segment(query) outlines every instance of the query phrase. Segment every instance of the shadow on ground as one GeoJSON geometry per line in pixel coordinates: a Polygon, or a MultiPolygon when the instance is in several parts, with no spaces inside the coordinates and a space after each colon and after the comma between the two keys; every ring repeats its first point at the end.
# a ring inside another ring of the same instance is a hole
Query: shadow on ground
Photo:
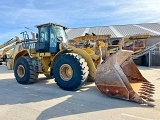
{"type": "MultiPolygon", "coordinates": [[[[127,101],[113,98],[108,97],[104,95],[96,95],[97,98],[92,99],[88,98],[89,97],[82,94],[84,93],[79,93],[75,94],[71,97],[67,99],[67,100],[49,108],[43,111],[37,118],[37,120],[45,119],[49,119],[59,117],[71,115],[86,113],[91,112],[106,110],[117,108],[134,107],[140,107],[140,105],[139,104],[127,101]],[[83,99],[79,99],[78,96],[81,96],[82,98],[83,99]]],[[[93,90],[94,90],[94,88],[90,88],[93,90]]]]}
{"type": "Polygon", "coordinates": [[[104,110],[117,108],[132,107],[136,107],[140,106],[139,104],[123,100],[112,98],[104,95],[100,93],[94,85],[90,86],[90,85],[83,86],[82,89],[77,92],[65,91],[61,89],[54,82],[50,82],[53,80],[48,80],[45,78],[39,78],[38,82],[34,84],[28,85],[21,85],[17,83],[15,79],[8,79],[0,80],[0,96],[1,94],[0,101],[0,105],[8,105],[21,104],[37,102],[59,98],[70,95],[72,97],[70,97],[66,100],[47,109],[41,112],[41,114],[36,118],[39,119],[47,119],[71,115],[84,113],[91,112],[104,110]]]}
{"type": "MultiPolygon", "coordinates": [[[[53,82],[55,80],[51,79],[48,80],[44,77],[38,79],[38,80],[35,84],[27,85],[22,85],[18,84],[14,78],[7,78],[9,79],[4,78],[0,78],[0,105],[13,105],[18,104],[33,103],[48,100],[52,100],[70,95],[72,97],[70,97],[62,102],[56,104],[49,108],[48,108],[41,112],[41,114],[36,118],[39,119],[47,119],[65,116],[78,114],[97,111],[112,109],[116,108],[135,107],[143,107],[139,105],[140,104],[119,99],[112,98],[104,95],[100,93],[97,89],[94,84],[90,85],[86,85],[82,87],[82,89],[77,92],[65,91],[61,89],[53,82]]],[[[4,69],[1,66],[0,74],[7,73],[13,73],[13,71],[8,71],[5,66],[4,69]]]]}

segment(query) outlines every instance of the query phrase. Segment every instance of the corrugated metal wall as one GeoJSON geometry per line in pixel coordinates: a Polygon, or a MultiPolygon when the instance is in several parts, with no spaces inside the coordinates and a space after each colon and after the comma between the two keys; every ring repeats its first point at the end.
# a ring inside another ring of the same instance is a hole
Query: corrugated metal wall
{"type": "Polygon", "coordinates": [[[149,57],[149,53],[140,57],[139,58],[134,60],[134,61],[137,65],[148,66],[160,66],[160,46],[156,46],[156,48],[155,49],[150,51],[151,55],[149,57]],[[151,62],[149,64],[149,58],[151,62]]]}
{"type": "Polygon", "coordinates": [[[159,42],[160,42],[160,36],[151,36],[151,38],[149,38],[146,40],[146,44],[147,46],[151,46],[159,42]]]}

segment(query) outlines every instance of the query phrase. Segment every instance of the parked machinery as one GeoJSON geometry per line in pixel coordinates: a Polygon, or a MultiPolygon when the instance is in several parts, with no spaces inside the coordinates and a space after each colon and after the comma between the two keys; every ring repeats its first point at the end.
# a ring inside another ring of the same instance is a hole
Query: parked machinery
{"type": "MultiPolygon", "coordinates": [[[[99,41],[85,43],[83,49],[82,47],[72,46],[68,45],[68,42],[65,31],[66,27],[58,24],[52,23],[48,23],[35,26],[38,28],[37,40],[33,39],[24,39],[24,41],[16,45],[14,49],[14,53],[13,58],[8,61],[7,65],[9,69],[14,69],[14,74],[16,79],[18,83],[23,84],[27,84],[34,83],[37,79],[39,74],[44,74],[55,78],[55,81],[59,87],[65,90],[69,90],[73,91],[79,89],[89,78],[95,81],[97,88],[103,93],[107,95],[133,101],[140,103],[149,105],[153,106],[154,105],[148,101],[155,101],[150,98],[153,90],[154,86],[143,77],[132,60],[131,56],[132,52],[124,50],[119,50],[116,54],[112,54],[108,59],[102,59],[101,45],[99,41]],[[127,72],[127,68],[129,69],[127,72]],[[131,73],[135,72],[135,74],[131,73]]],[[[105,39],[104,44],[106,45],[111,35],[107,35],[105,39]]]]}
{"type": "Polygon", "coordinates": [[[83,48],[81,49],[86,49],[86,47],[91,49],[94,51],[96,49],[92,49],[93,47],[94,44],[95,46],[96,41],[99,41],[101,45],[102,54],[103,58],[109,57],[112,54],[118,51],[119,50],[128,50],[133,51],[133,55],[134,55],[140,52],[144,49],[146,48],[146,39],[150,38],[150,35],[146,33],[147,34],[138,34],[127,36],[126,37],[117,39],[113,38],[111,40],[111,35],[95,35],[94,33],[90,34],[86,33],[85,36],[81,36],[74,38],[75,39],[69,41],[69,44],[73,46],[83,48]],[[91,44],[90,46],[86,46],[86,44],[91,44]]]}
{"type": "Polygon", "coordinates": [[[150,35],[146,33],[147,34],[138,34],[130,36],[126,36],[124,39],[124,46],[123,44],[124,48],[122,49],[129,50],[130,50],[134,52],[133,54],[135,55],[136,54],[140,52],[144,49],[146,48],[146,39],[150,38],[150,35]]]}
{"type": "Polygon", "coordinates": [[[14,48],[15,44],[15,43],[19,43],[20,42],[20,38],[16,36],[15,37],[11,39],[4,43],[5,44],[0,45],[0,49],[4,49],[2,50],[2,54],[0,56],[0,65],[5,64],[6,64],[7,60],[7,58],[12,58],[12,54],[13,56],[12,51],[8,56],[7,53],[8,51],[14,48]]]}

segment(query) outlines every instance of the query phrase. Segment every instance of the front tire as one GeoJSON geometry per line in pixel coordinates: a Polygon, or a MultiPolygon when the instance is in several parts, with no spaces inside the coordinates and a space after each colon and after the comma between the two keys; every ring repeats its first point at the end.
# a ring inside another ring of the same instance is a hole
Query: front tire
{"type": "Polygon", "coordinates": [[[73,53],[67,53],[60,55],[56,60],[53,66],[53,75],[58,86],[63,89],[65,90],[72,91],[76,90],[82,86],[87,79],[89,73],[89,69],[87,65],[87,63],[80,55],[73,53]]]}
{"type": "Polygon", "coordinates": [[[38,76],[38,75],[39,74],[34,71],[32,62],[30,57],[28,56],[24,56],[20,57],[16,60],[14,68],[14,74],[16,79],[18,83],[23,84],[28,84],[33,83],[37,80],[38,76]]]}

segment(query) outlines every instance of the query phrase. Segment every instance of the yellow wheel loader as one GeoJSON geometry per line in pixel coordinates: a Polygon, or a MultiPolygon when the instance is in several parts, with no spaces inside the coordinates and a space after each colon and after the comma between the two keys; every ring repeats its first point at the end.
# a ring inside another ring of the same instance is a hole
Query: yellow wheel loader
{"type": "MultiPolygon", "coordinates": [[[[65,31],[66,27],[58,24],[52,23],[37,25],[38,30],[38,34],[36,36],[37,40],[28,38],[24,38],[24,41],[16,45],[14,51],[13,59],[10,59],[7,64],[8,69],[14,69],[14,74],[16,79],[18,83],[23,84],[28,84],[33,83],[38,79],[38,74],[43,74],[55,78],[55,81],[59,87],[65,90],[74,91],[80,88],[88,79],[92,79],[96,84],[97,88],[103,93],[107,95],[133,101],[140,103],[149,105],[153,106],[154,105],[147,101],[155,101],[150,98],[153,90],[154,86],[143,77],[132,60],[131,56],[132,52],[128,51],[121,50],[114,54],[113,54],[107,59],[102,60],[102,54],[101,47],[99,41],[95,41],[94,47],[95,51],[87,47],[84,49],[78,48],[68,45],[68,42],[65,31]]],[[[86,43],[85,46],[92,45],[87,43],[86,43]]]]}

